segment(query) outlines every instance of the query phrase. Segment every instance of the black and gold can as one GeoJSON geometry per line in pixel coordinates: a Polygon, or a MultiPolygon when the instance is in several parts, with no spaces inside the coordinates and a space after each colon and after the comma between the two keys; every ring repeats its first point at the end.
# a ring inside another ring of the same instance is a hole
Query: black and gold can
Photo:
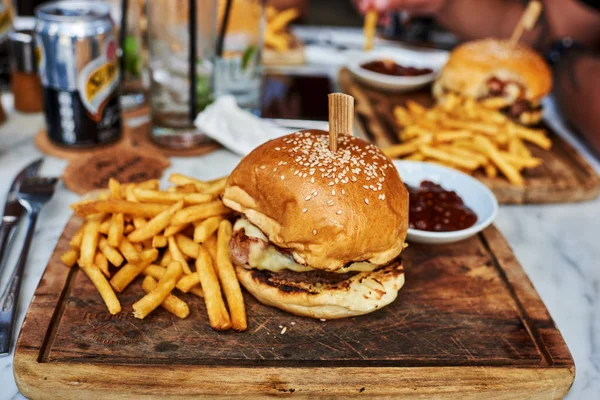
{"type": "Polygon", "coordinates": [[[79,1],[59,1],[44,4],[36,9],[36,55],[38,62],[38,68],[43,88],[44,105],[48,134],[51,141],[60,145],[72,147],[87,147],[109,143],[119,139],[121,135],[121,113],[119,99],[119,75],[118,49],[114,25],[111,19],[109,6],[101,2],[79,1]]]}

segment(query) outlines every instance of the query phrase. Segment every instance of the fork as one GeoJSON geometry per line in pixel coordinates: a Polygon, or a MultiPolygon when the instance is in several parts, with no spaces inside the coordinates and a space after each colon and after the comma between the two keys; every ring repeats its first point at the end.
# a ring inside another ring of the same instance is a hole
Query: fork
{"type": "Polygon", "coordinates": [[[26,178],[22,183],[17,194],[18,200],[27,212],[29,217],[27,229],[24,243],[16,265],[5,290],[0,299],[0,356],[5,356],[9,354],[12,341],[13,330],[16,318],[16,312],[21,286],[21,282],[38,216],[42,206],[50,200],[54,193],[55,188],[58,178],[49,178],[33,177],[31,178],[26,178]]]}

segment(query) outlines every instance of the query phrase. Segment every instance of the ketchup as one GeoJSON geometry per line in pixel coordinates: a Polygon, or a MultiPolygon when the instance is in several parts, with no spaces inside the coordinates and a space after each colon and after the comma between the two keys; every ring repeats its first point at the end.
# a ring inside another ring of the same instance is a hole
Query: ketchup
{"type": "Polygon", "coordinates": [[[406,67],[398,64],[393,61],[387,60],[377,60],[375,61],[368,62],[361,65],[362,68],[370,71],[382,74],[396,76],[416,76],[428,74],[434,71],[429,68],[406,67]]]}
{"type": "Polygon", "coordinates": [[[444,232],[461,230],[473,226],[477,220],[477,216],[471,209],[466,206],[461,198],[453,191],[447,191],[441,186],[430,181],[422,181],[418,188],[406,185],[409,193],[409,227],[415,229],[427,231],[444,232]]]}

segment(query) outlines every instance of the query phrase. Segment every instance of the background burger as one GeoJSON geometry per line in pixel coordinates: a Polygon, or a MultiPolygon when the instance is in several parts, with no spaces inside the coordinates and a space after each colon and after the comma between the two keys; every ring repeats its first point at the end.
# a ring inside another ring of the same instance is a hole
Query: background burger
{"type": "Polygon", "coordinates": [[[242,214],[235,223],[233,237],[230,245],[231,255],[240,283],[261,302],[301,316],[330,319],[370,313],[393,302],[404,282],[403,267],[399,256],[404,247],[408,223],[408,194],[397,172],[389,159],[374,146],[360,139],[346,135],[338,137],[338,150],[332,153],[328,148],[328,133],[321,131],[302,131],[264,143],[243,159],[229,177],[223,196],[224,204],[242,214]]]}
{"type": "Polygon", "coordinates": [[[520,43],[513,46],[507,41],[492,39],[468,42],[451,51],[449,59],[433,86],[433,96],[440,101],[448,92],[482,101],[491,108],[498,109],[514,120],[525,125],[537,124],[542,118],[541,99],[551,91],[552,83],[551,71],[543,58],[532,49],[520,43]]]}

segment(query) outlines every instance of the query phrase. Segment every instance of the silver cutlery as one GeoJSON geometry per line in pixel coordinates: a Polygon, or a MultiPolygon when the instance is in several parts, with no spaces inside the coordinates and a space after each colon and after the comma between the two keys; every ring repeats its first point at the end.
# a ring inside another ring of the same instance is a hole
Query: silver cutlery
{"type": "Polygon", "coordinates": [[[26,178],[36,176],[43,159],[41,158],[34,161],[21,170],[14,179],[8,193],[2,218],[0,221],[0,277],[7,257],[5,253],[6,249],[8,248],[17,225],[23,211],[23,207],[19,203],[16,196],[22,181],[26,178]]]}
{"type": "Polygon", "coordinates": [[[21,286],[21,282],[37,220],[40,211],[43,205],[49,201],[54,193],[55,188],[58,178],[52,178],[33,177],[22,180],[17,196],[19,202],[27,212],[29,217],[27,229],[24,243],[16,265],[5,290],[0,299],[0,356],[8,355],[10,352],[18,302],[21,286]]]}

